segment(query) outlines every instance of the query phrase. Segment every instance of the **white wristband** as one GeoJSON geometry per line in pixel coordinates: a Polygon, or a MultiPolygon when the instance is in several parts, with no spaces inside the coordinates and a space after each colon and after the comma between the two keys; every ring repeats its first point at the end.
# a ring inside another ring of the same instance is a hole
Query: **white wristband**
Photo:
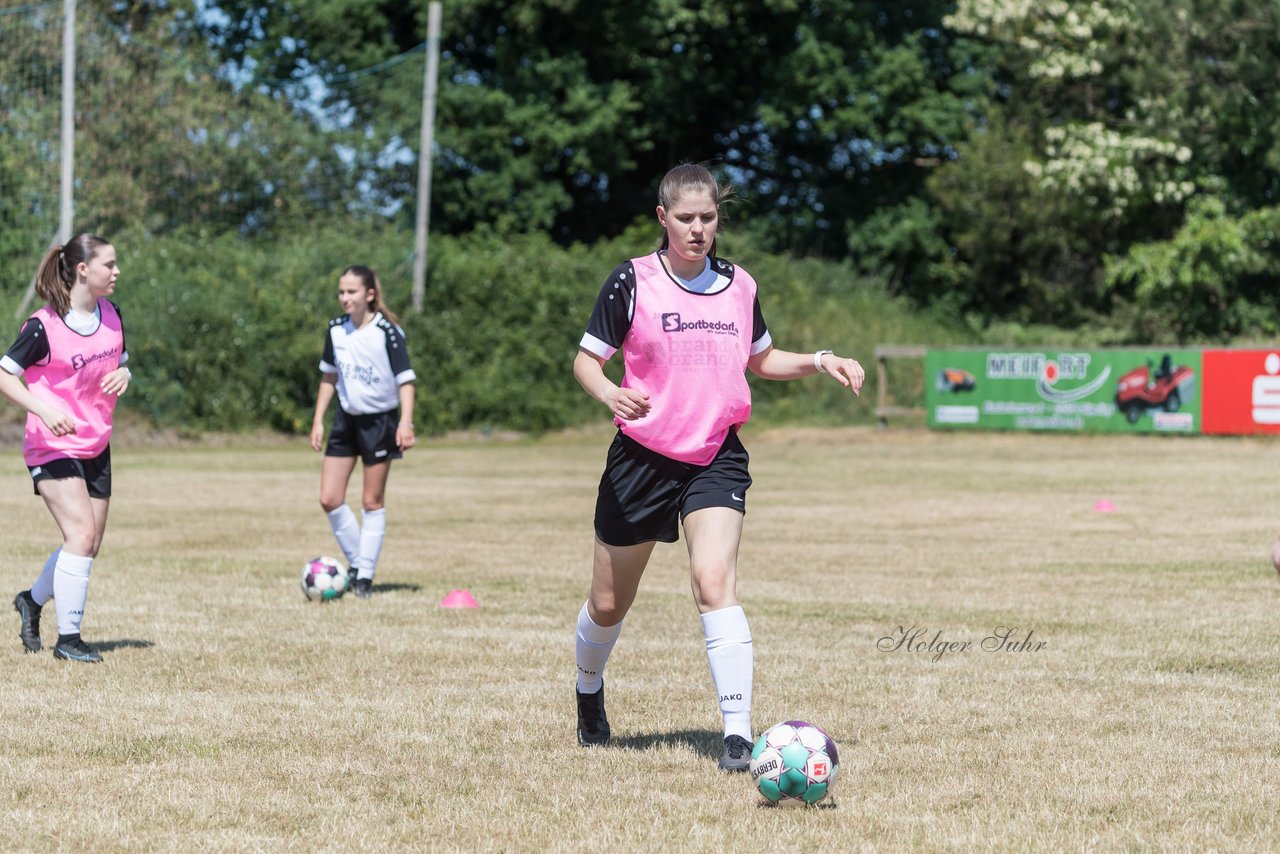
{"type": "Polygon", "coordinates": [[[821,349],[814,353],[813,361],[816,372],[821,373],[823,372],[822,359],[822,355],[834,353],[829,349],[821,349]]]}

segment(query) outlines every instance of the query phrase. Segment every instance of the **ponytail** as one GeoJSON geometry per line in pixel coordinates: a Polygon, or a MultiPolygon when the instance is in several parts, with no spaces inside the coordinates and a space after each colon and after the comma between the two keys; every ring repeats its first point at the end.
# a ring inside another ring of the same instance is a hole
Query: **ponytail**
{"type": "Polygon", "coordinates": [[[76,268],[82,263],[88,264],[100,248],[111,245],[105,238],[86,233],[80,233],[71,237],[66,244],[53,246],[44,256],[37,270],[35,281],[35,292],[60,316],[65,316],[70,309],[70,292],[77,280],[76,268]]]}
{"type": "Polygon", "coordinates": [[[60,316],[65,316],[70,307],[70,289],[74,282],[74,277],[66,274],[64,246],[55,244],[44,256],[37,271],[35,281],[35,292],[60,316]]]}

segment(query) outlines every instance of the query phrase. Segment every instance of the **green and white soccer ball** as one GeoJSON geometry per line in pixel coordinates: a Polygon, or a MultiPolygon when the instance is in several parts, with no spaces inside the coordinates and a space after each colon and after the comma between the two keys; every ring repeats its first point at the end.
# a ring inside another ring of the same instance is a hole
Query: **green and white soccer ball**
{"type": "Polygon", "coordinates": [[[838,745],[820,727],[804,721],[787,721],[768,728],[755,742],[750,763],[750,775],[761,795],[769,802],[782,806],[806,806],[816,804],[828,796],[839,772],[838,745]]]}
{"type": "Polygon", "coordinates": [[[347,589],[348,572],[340,561],[328,556],[319,556],[304,563],[301,574],[301,587],[308,600],[322,602],[334,600],[343,596],[347,589]]]}

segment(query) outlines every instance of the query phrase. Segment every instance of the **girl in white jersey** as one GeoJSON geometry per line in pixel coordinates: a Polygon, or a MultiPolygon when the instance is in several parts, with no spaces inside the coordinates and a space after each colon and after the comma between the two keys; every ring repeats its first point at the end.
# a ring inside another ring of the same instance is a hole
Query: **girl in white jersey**
{"type": "Polygon", "coordinates": [[[36,275],[36,293],[48,303],[26,320],[17,339],[0,360],[0,393],[27,411],[23,453],[37,493],[43,498],[62,534],[63,544],[50,555],[31,588],[17,594],[13,604],[21,619],[20,638],[28,653],[41,651],[40,622],[43,605],[55,599],[59,637],[52,653],[56,659],[93,663],[102,661],[102,655],[83,641],[80,634],[91,566],[103,540],[111,491],[110,441],[115,403],[131,382],[119,309],[108,299],[114,292],[119,272],[114,247],[103,238],[82,233],[46,253],[36,275]]]}
{"type": "Polygon", "coordinates": [[[658,252],[620,264],[604,283],[574,363],[574,376],[586,391],[611,410],[619,431],[609,451],[596,505],[594,562],[589,598],[579,612],[576,631],[578,742],[585,746],[607,744],[611,732],[604,708],[603,671],[656,542],[675,542],[682,521],[689,553],[694,600],[701,616],[709,663],[724,724],[724,749],[718,765],[724,771],[747,770],[752,746],[751,703],[753,664],[751,632],[736,596],[736,561],[749,485],[748,456],[736,434],[752,410],[745,369],[765,379],[784,380],[825,373],[857,394],[865,376],[859,363],[824,350],[809,355],[774,349],[757,299],[755,281],[742,269],[714,255],[722,190],[708,170],[695,164],[672,168],[660,184],[657,217],[665,232],[658,252]],[[620,387],[606,377],[602,365],[621,349],[625,374],[620,387]]]}
{"type": "Polygon", "coordinates": [[[349,565],[349,575],[356,597],[369,598],[386,528],[385,491],[391,461],[416,443],[412,422],[415,374],[411,367],[403,332],[382,300],[382,288],[374,270],[356,264],[344,270],[339,280],[338,299],[345,314],[330,321],[319,367],[322,373],[310,440],[315,451],[325,450],[319,499],[349,565]],[[364,463],[361,522],[346,503],[346,491],[358,455],[364,463]],[[336,392],[339,402],[328,444],[324,444],[324,415],[336,392]]]}

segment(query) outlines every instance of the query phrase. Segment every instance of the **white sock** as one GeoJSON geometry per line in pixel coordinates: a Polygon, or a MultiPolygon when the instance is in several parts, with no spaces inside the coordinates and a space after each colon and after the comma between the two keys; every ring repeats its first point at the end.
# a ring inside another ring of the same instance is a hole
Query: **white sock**
{"type": "Polygon", "coordinates": [[[725,736],[738,735],[751,742],[751,701],[753,674],[753,651],[751,634],[743,609],[738,605],[703,614],[701,617],[710,668],[724,722],[725,736]]]}
{"type": "Polygon", "coordinates": [[[30,590],[32,598],[37,606],[42,606],[53,597],[55,565],[61,552],[60,548],[55,550],[45,562],[40,575],[30,590]]]}
{"type": "Polygon", "coordinates": [[[361,531],[355,515],[348,505],[344,504],[326,514],[338,544],[349,565],[354,566],[358,558],[359,554],[361,531]]]}
{"type": "Polygon", "coordinates": [[[53,582],[54,598],[56,606],[58,631],[60,635],[74,635],[79,634],[87,597],[87,591],[93,558],[70,553],[63,549],[56,561],[53,582]]]}
{"type": "Polygon", "coordinates": [[[603,671],[608,658],[620,634],[622,622],[610,627],[600,627],[589,616],[587,604],[584,603],[577,618],[575,651],[578,671],[577,680],[577,691],[586,694],[593,694],[601,689],[603,681],[603,671]]]}
{"type": "Polygon", "coordinates": [[[359,541],[359,556],[356,562],[358,566],[358,578],[372,580],[384,540],[386,525],[386,508],[382,508],[375,510],[363,510],[362,524],[359,541]]]}

